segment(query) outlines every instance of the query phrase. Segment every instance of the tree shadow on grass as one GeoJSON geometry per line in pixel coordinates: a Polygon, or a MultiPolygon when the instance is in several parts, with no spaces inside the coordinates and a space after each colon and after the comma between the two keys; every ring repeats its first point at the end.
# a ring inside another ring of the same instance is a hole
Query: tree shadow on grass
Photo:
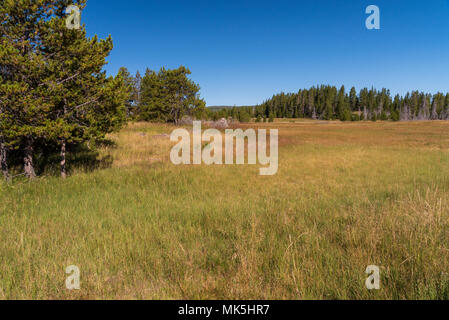
{"type": "MultiPolygon", "coordinates": [[[[100,149],[108,148],[113,149],[117,148],[117,144],[113,140],[104,139],[94,143],[89,143],[67,146],[66,165],[69,175],[78,172],[84,172],[88,173],[93,171],[106,169],[111,167],[114,160],[110,154],[101,155],[100,149]]],[[[33,158],[36,174],[39,176],[60,176],[60,164],[61,158],[58,144],[40,143],[35,146],[33,158]]],[[[16,179],[23,176],[23,155],[20,149],[16,150],[12,150],[9,155],[10,175],[16,179]]]]}
{"type": "Polygon", "coordinates": [[[95,145],[98,148],[109,148],[116,149],[118,146],[116,142],[116,141],[109,139],[101,139],[96,142],[95,145]]]}
{"type": "Polygon", "coordinates": [[[106,169],[111,167],[113,163],[113,156],[109,155],[100,156],[99,152],[95,150],[91,150],[87,149],[72,154],[68,159],[68,168],[69,172],[74,171],[88,172],[92,172],[98,170],[106,169]]]}
{"type": "MultiPolygon", "coordinates": [[[[68,146],[66,161],[67,170],[69,174],[76,172],[93,172],[93,171],[106,169],[111,167],[114,159],[111,155],[101,155],[99,149],[102,148],[117,148],[117,144],[111,140],[104,139],[97,142],[93,145],[88,143],[68,146]]],[[[57,146],[51,146],[51,150],[44,150],[47,152],[41,152],[36,158],[36,168],[39,174],[54,176],[60,175],[60,164],[61,158],[57,146]]]]}

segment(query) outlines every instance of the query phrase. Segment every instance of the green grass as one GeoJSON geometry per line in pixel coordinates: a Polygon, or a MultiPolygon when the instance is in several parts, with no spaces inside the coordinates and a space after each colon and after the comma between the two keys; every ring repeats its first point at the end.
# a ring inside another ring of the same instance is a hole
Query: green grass
{"type": "Polygon", "coordinates": [[[11,185],[0,184],[0,299],[116,299],[449,299],[449,126],[445,123],[365,123],[355,124],[301,122],[269,124],[280,131],[279,173],[272,177],[258,176],[258,166],[174,166],[168,161],[170,141],[152,136],[174,129],[168,126],[135,123],[112,138],[118,145],[101,149],[101,156],[111,156],[115,160],[111,167],[88,172],[77,170],[65,181],[49,176],[32,182],[18,181],[11,185]],[[364,285],[366,266],[375,264],[381,268],[381,290],[369,292],[364,285]],[[65,267],[76,264],[81,270],[81,290],[74,292],[65,289],[65,267]]]}

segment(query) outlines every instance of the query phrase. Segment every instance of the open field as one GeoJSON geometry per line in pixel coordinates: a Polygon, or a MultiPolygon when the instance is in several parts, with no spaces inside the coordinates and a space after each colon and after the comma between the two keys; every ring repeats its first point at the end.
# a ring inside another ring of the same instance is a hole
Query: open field
{"type": "Polygon", "coordinates": [[[259,166],[173,166],[169,160],[170,140],[158,134],[171,132],[175,127],[143,123],[131,124],[120,133],[111,136],[117,145],[101,148],[99,158],[115,161],[91,172],[76,169],[66,181],[48,175],[33,182],[19,181],[10,186],[0,183],[0,298],[98,299],[103,298],[146,299],[377,299],[449,299],[449,122],[366,122],[350,123],[301,121],[294,123],[287,121],[259,126],[279,128],[279,170],[276,176],[258,176],[259,166]],[[81,269],[81,290],[72,293],[65,288],[65,267],[76,264],[81,269]],[[381,267],[381,290],[368,291],[365,286],[365,269],[369,264],[381,267]]]}

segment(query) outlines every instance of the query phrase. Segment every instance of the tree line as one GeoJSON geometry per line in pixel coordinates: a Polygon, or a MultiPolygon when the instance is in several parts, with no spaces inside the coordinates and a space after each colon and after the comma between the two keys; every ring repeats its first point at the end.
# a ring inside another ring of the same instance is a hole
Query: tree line
{"type": "Polygon", "coordinates": [[[351,121],[368,120],[374,121],[379,120],[405,121],[414,120],[449,120],[449,94],[437,93],[433,95],[417,91],[412,91],[403,96],[398,95],[392,96],[389,90],[385,89],[380,90],[364,88],[357,92],[353,86],[348,93],[343,85],[339,90],[334,86],[321,85],[307,89],[302,89],[295,93],[281,93],[276,95],[254,108],[254,116],[265,118],[309,118],[313,119],[351,121]]]}

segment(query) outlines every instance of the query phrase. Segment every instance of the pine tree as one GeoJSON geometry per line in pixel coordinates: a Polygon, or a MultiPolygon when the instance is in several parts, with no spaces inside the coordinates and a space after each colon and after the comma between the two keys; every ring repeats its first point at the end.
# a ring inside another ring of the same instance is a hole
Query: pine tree
{"type": "Polygon", "coordinates": [[[65,0],[38,0],[32,7],[24,1],[15,2],[9,0],[1,6],[0,14],[3,18],[2,31],[9,35],[1,39],[0,54],[0,64],[6,65],[14,75],[7,82],[3,81],[0,90],[0,97],[7,97],[9,109],[1,117],[8,119],[9,128],[2,127],[12,141],[23,150],[25,174],[32,179],[35,175],[33,160],[34,143],[43,140],[59,144],[61,157],[61,176],[66,177],[66,160],[67,144],[78,143],[88,140],[102,138],[106,134],[120,127],[124,120],[124,108],[123,104],[125,97],[122,77],[107,78],[103,69],[106,57],[112,49],[112,41],[110,37],[105,40],[98,40],[96,36],[88,40],[84,26],[79,29],[67,29],[65,8],[71,4],[77,5],[81,10],[85,7],[86,0],[69,1],[65,0]]]}
{"type": "MultiPolygon", "coordinates": [[[[350,108],[352,112],[357,111],[357,103],[358,105],[357,93],[355,87],[352,87],[350,91],[349,98],[349,100],[350,108]]],[[[359,112],[361,111],[359,110],[358,110],[359,112]]]]}
{"type": "MultiPolygon", "coordinates": [[[[84,25],[79,29],[68,29],[65,24],[66,18],[65,12],[66,0],[53,0],[52,5],[55,16],[48,25],[50,32],[44,34],[41,39],[46,54],[52,57],[47,60],[46,69],[48,76],[44,83],[49,88],[51,105],[46,123],[45,138],[60,143],[61,169],[61,177],[66,178],[66,157],[68,144],[82,143],[88,140],[104,138],[106,134],[119,129],[125,121],[126,112],[124,103],[129,96],[130,86],[130,77],[125,78],[120,75],[115,78],[108,77],[102,69],[106,63],[106,59],[113,47],[111,36],[104,40],[100,40],[95,36],[91,39],[87,37],[84,25]]],[[[76,3],[82,10],[85,6],[85,0],[80,0],[76,3]]]]}
{"type": "Polygon", "coordinates": [[[350,106],[350,101],[345,92],[345,88],[346,87],[342,86],[338,94],[337,99],[337,106],[338,118],[342,121],[351,121],[352,119],[351,107],[350,106]]]}
{"type": "Polygon", "coordinates": [[[121,67],[118,72],[118,75],[123,79],[125,88],[127,93],[126,103],[125,101],[126,114],[128,118],[133,116],[132,115],[134,114],[133,110],[134,106],[133,107],[135,96],[135,90],[134,88],[135,80],[131,75],[127,68],[125,67],[121,67]]]}
{"type": "Polygon", "coordinates": [[[333,120],[334,115],[333,104],[334,99],[328,87],[324,90],[328,91],[324,93],[324,100],[325,98],[324,105],[323,118],[326,120],[333,120]]]}
{"type": "Polygon", "coordinates": [[[418,91],[413,91],[411,95],[411,98],[409,102],[408,109],[409,113],[408,118],[410,120],[416,120],[418,116],[420,109],[422,109],[422,106],[419,101],[420,100],[419,93],[418,91]]]}
{"type": "Polygon", "coordinates": [[[169,70],[163,68],[157,73],[148,69],[142,81],[141,88],[141,100],[140,104],[141,113],[140,118],[143,120],[150,120],[155,119],[167,122],[174,122],[176,125],[185,114],[191,115],[194,113],[204,113],[205,101],[199,97],[199,86],[187,77],[191,74],[190,70],[183,66],[177,69],[169,70]]]}
{"type": "MultiPolygon", "coordinates": [[[[45,69],[50,56],[45,53],[41,42],[42,36],[48,35],[50,19],[54,13],[54,1],[48,0],[24,1],[5,0],[0,3],[0,35],[0,66],[2,66],[0,89],[1,120],[0,135],[5,143],[14,148],[21,147],[23,151],[24,170],[27,177],[32,178],[36,176],[33,161],[33,144],[36,139],[40,139],[45,131],[45,124],[49,107],[48,94],[48,88],[41,80],[46,78],[45,69]]],[[[5,155],[5,146],[2,151],[5,155]]]]}
{"type": "Polygon", "coordinates": [[[134,116],[137,116],[140,112],[141,89],[141,86],[142,78],[139,71],[137,71],[133,82],[133,98],[135,109],[133,112],[134,112],[134,116]]]}
{"type": "Polygon", "coordinates": [[[165,110],[161,107],[163,103],[162,100],[163,92],[162,90],[163,86],[157,73],[147,68],[144,77],[142,78],[141,89],[140,96],[141,94],[140,104],[140,108],[139,119],[145,121],[149,121],[153,119],[164,121],[169,121],[165,114],[165,110]]]}
{"type": "Polygon", "coordinates": [[[242,108],[242,109],[239,110],[239,115],[238,120],[243,123],[247,123],[251,121],[251,117],[247,110],[246,110],[242,108]]]}

